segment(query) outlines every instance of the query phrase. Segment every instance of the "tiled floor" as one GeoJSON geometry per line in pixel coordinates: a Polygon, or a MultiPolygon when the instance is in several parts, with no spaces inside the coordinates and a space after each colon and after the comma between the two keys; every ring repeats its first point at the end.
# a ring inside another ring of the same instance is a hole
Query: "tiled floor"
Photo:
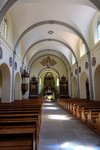
{"type": "Polygon", "coordinates": [[[92,131],[84,125],[78,120],[76,119],[70,114],[64,110],[55,103],[44,103],[43,110],[42,124],[41,126],[40,135],[39,150],[100,150],[100,136],[97,135],[92,131]]]}

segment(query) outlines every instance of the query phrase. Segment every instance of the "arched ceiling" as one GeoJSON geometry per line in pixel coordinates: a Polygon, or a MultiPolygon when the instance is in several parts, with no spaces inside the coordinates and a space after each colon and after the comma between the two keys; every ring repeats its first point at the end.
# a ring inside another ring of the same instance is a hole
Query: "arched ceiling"
{"type": "MultiPolygon", "coordinates": [[[[34,58],[33,63],[32,65],[31,63],[31,66],[29,70],[30,74],[30,77],[34,75],[34,76],[39,77],[39,76],[41,73],[50,72],[52,71],[53,74],[59,75],[60,78],[60,74],[62,77],[63,75],[68,76],[68,71],[65,63],[64,61],[66,61],[66,60],[63,61],[62,59],[63,58],[60,58],[55,55],[48,55],[47,51],[46,50],[44,55],[42,51],[40,57],[39,54],[41,53],[36,54],[39,56],[36,58],[34,58]],[[37,68],[39,69],[36,69],[37,68]]],[[[64,58],[65,59],[64,57],[65,56],[61,56],[61,54],[58,55],[64,58]]]]}
{"type": "MultiPolygon", "coordinates": [[[[46,69],[42,70],[39,74],[39,78],[41,78],[41,76],[45,76],[48,72],[48,69],[46,69]]],[[[59,78],[60,77],[58,73],[54,70],[50,69],[50,71],[53,75],[54,74],[59,78]]]]}
{"type": "Polygon", "coordinates": [[[59,51],[52,49],[54,50],[50,49],[45,49],[47,50],[42,50],[38,52],[34,55],[33,56],[28,62],[28,68],[32,68],[31,67],[35,60],[36,60],[43,56],[49,56],[49,54],[51,53],[49,52],[50,50],[53,55],[50,55],[50,56],[54,56],[59,58],[63,63],[64,65],[65,63],[66,68],[69,70],[71,70],[69,62],[62,53],[58,52],[59,51]]]}
{"type": "Polygon", "coordinates": [[[24,55],[27,57],[27,64],[36,53],[38,52],[38,53],[47,49],[51,49],[53,50],[48,52],[52,55],[56,49],[58,53],[55,54],[59,56],[59,52],[66,57],[69,62],[69,64],[71,63],[71,59],[70,58],[73,50],[73,55],[74,53],[77,59],[77,57],[78,43],[80,39],[86,44],[87,50],[88,52],[90,47],[89,40],[89,28],[91,24],[93,18],[97,11],[99,11],[100,7],[100,0],[46,0],[1,0],[0,3],[0,23],[5,13],[6,15],[6,12],[10,14],[12,19],[13,29],[14,47],[13,47],[18,56],[21,50],[20,47],[21,44],[22,48],[22,59],[24,55]],[[53,42],[49,41],[47,42],[39,43],[39,41],[46,39],[52,39],[53,42]],[[47,33],[50,31],[54,31],[53,32],[52,34],[47,33]],[[62,42],[57,44],[57,40],[62,42]],[[27,49],[30,52],[26,53],[27,49]],[[34,43],[38,43],[35,46],[34,43]],[[67,44],[70,47],[66,47],[67,44]],[[65,43],[66,44],[61,44],[61,43],[65,43]]]}

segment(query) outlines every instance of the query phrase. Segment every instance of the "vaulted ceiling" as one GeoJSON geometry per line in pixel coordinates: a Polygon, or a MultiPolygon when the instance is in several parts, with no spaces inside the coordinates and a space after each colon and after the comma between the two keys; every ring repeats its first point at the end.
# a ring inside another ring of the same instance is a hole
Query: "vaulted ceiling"
{"type": "Polygon", "coordinates": [[[71,64],[71,60],[70,57],[72,53],[75,57],[75,59],[77,59],[77,55],[76,55],[78,47],[77,48],[77,44],[81,39],[86,45],[87,50],[88,52],[90,47],[89,40],[89,28],[93,19],[93,18],[97,12],[100,8],[100,0],[1,0],[0,3],[0,10],[1,8],[0,16],[0,20],[1,22],[3,17],[8,11],[11,15],[13,25],[14,51],[18,54],[19,45],[22,45],[24,51],[22,55],[23,55],[23,61],[26,56],[27,56],[27,63],[32,62],[32,58],[36,58],[36,56],[39,57],[39,55],[43,55],[43,51],[47,54],[58,55],[58,57],[62,58],[62,61],[65,56],[68,63],[71,64]]]}

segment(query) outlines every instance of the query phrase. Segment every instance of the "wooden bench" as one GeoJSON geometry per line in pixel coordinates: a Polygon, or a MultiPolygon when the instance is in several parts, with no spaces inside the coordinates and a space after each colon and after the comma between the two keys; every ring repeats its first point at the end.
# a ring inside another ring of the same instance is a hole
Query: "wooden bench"
{"type": "Polygon", "coordinates": [[[85,99],[69,99],[71,100],[67,99],[69,100],[65,99],[67,100],[63,99],[64,100],[60,99],[58,102],[58,104],[65,108],[77,118],[81,120],[80,121],[84,122],[87,126],[95,131],[96,129],[100,131],[100,119],[99,114],[100,116],[99,112],[100,114],[100,101],[96,101],[85,99]]]}
{"type": "Polygon", "coordinates": [[[13,128],[9,129],[11,128],[7,129],[8,128],[4,129],[0,129],[0,149],[3,150],[19,150],[17,149],[22,150],[36,150],[35,139],[35,130],[34,128],[30,128],[26,127],[28,128],[13,128]]]}
{"type": "Polygon", "coordinates": [[[100,105],[99,107],[96,103],[95,105],[91,104],[86,104],[88,105],[77,106],[76,111],[76,112],[75,116],[80,119],[82,120],[82,117],[85,118],[85,116],[88,117],[86,115],[88,114],[89,110],[95,109],[99,109],[100,107],[100,105]]]}
{"type": "Polygon", "coordinates": [[[100,112],[98,115],[98,118],[96,118],[96,134],[97,132],[100,136],[100,112]]]}
{"type": "Polygon", "coordinates": [[[7,150],[7,147],[9,147],[9,150],[19,150],[17,149],[26,150],[38,150],[39,132],[41,121],[42,103],[42,102],[38,104],[38,102],[30,100],[25,100],[25,104],[24,101],[24,100],[22,101],[17,101],[13,103],[7,104],[6,103],[4,104],[0,103],[0,140],[0,149],[5,150],[7,150]]]}
{"type": "Polygon", "coordinates": [[[99,118],[100,109],[91,109],[93,110],[89,110],[89,112],[87,116],[87,125],[91,128],[95,129],[96,118],[99,118]]]}
{"type": "MultiPolygon", "coordinates": [[[[38,143],[39,137],[38,125],[38,121],[37,119],[29,118],[25,119],[27,118],[19,118],[21,119],[17,118],[13,118],[6,120],[5,119],[1,120],[0,121],[0,134],[1,132],[4,136],[5,134],[6,133],[8,135],[7,133],[9,133],[9,138],[10,136],[10,131],[12,130],[14,136],[14,132],[15,130],[15,135],[17,130],[21,132],[18,133],[22,135],[25,131],[26,134],[26,129],[30,131],[31,131],[31,136],[33,133],[34,130],[34,135],[32,136],[36,137],[34,138],[35,144],[35,150],[37,150],[38,143]],[[4,134],[3,132],[4,130],[4,134]],[[5,131],[6,129],[6,132],[5,131]]],[[[28,135],[28,132],[27,133],[28,135]]],[[[29,133],[30,135],[30,132],[29,133]]]]}

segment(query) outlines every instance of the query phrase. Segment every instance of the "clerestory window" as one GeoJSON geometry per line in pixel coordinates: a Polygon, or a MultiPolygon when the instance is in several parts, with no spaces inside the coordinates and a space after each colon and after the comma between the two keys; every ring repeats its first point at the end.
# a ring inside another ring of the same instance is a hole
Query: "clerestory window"
{"type": "Polygon", "coordinates": [[[100,39],[100,18],[98,19],[97,30],[97,36],[99,42],[100,39]]]}
{"type": "Polygon", "coordinates": [[[0,32],[2,36],[6,39],[7,37],[7,32],[8,26],[7,21],[7,17],[5,16],[2,21],[0,25],[0,32]]]}
{"type": "Polygon", "coordinates": [[[85,56],[86,50],[85,45],[83,43],[80,49],[80,56],[81,58],[84,54],[85,56]]]}

